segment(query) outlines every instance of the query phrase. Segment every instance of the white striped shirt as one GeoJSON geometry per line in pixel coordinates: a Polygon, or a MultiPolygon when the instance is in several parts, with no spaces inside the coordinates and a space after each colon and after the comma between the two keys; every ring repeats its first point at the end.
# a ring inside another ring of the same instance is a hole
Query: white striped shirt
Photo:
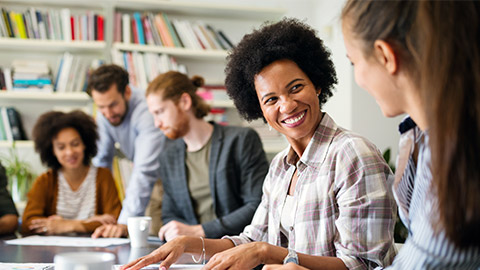
{"type": "Polygon", "coordinates": [[[432,217],[438,216],[438,210],[435,204],[435,198],[431,186],[432,177],[430,168],[431,162],[431,154],[428,144],[428,133],[423,134],[410,119],[405,119],[413,123],[408,130],[403,130],[400,141],[399,158],[397,164],[405,157],[409,158],[404,169],[397,167],[397,172],[401,177],[399,182],[395,181],[394,194],[398,204],[400,216],[409,231],[409,235],[405,243],[389,269],[480,269],[480,249],[472,248],[461,250],[455,248],[454,244],[448,240],[443,232],[435,235],[432,225],[432,217]],[[413,150],[412,145],[404,142],[409,139],[413,139],[418,149],[418,156],[416,165],[412,156],[413,150]]]}
{"type": "Polygon", "coordinates": [[[65,219],[76,220],[85,220],[95,215],[96,205],[96,184],[97,168],[94,166],[90,166],[90,168],[85,179],[81,184],[77,190],[73,191],[60,170],[58,173],[58,178],[59,180],[57,206],[56,211],[58,215],[65,219]]]}

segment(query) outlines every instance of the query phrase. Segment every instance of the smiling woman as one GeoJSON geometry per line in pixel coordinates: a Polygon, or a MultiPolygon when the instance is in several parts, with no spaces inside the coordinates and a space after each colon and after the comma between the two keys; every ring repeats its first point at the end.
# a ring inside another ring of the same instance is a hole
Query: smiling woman
{"type": "Polygon", "coordinates": [[[90,161],[97,151],[96,141],[98,137],[95,122],[91,117],[80,111],[74,111],[70,113],[57,112],[51,111],[40,116],[33,130],[33,136],[36,150],[40,155],[42,162],[51,169],[38,177],[28,195],[28,201],[23,215],[22,234],[61,234],[73,232],[86,233],[91,232],[97,227],[105,223],[114,223],[121,209],[121,206],[112,176],[108,169],[91,166],[90,161]]]}
{"type": "Polygon", "coordinates": [[[391,191],[393,176],[390,169],[375,146],[367,140],[336,125],[329,115],[321,111],[321,107],[332,94],[333,84],[337,82],[329,53],[310,27],[296,20],[284,19],[245,36],[229,56],[226,71],[226,89],[240,113],[247,121],[263,117],[267,123],[287,137],[290,146],[274,158],[264,182],[262,200],[250,224],[237,236],[225,236],[220,240],[180,237],[174,239],[151,254],[128,264],[123,268],[138,269],[152,262],[163,260],[160,267],[169,267],[183,252],[210,256],[206,269],[247,269],[262,264],[293,262],[312,269],[344,269],[385,267],[391,263],[395,254],[393,243],[393,230],[396,210],[391,191]]]}

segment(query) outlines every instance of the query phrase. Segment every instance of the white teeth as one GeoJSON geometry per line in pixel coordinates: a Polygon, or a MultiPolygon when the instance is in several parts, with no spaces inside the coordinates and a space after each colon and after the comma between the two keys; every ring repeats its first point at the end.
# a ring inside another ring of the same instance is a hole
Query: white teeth
{"type": "Polygon", "coordinates": [[[290,118],[283,121],[288,124],[292,124],[296,123],[304,117],[305,113],[304,111],[303,113],[299,115],[299,116],[295,118],[290,118]]]}

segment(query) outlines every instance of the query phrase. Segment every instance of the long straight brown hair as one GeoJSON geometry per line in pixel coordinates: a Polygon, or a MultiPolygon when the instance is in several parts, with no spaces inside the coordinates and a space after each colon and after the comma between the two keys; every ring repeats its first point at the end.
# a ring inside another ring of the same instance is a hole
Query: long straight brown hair
{"type": "Polygon", "coordinates": [[[384,40],[391,43],[400,56],[400,60],[407,64],[407,70],[412,80],[420,89],[429,125],[428,131],[432,158],[432,187],[437,202],[438,216],[432,217],[436,233],[444,232],[448,239],[458,247],[463,248],[480,245],[480,54],[480,15],[479,8],[480,2],[447,0],[443,1],[430,0],[418,1],[401,0],[397,1],[357,0],[348,0],[342,12],[342,20],[350,20],[351,31],[363,41],[365,55],[370,55],[375,40],[384,40]]]}
{"type": "Polygon", "coordinates": [[[420,39],[419,53],[422,95],[426,105],[429,127],[429,132],[432,160],[433,187],[438,197],[438,207],[439,211],[437,231],[444,231],[447,237],[460,248],[475,246],[480,247],[480,1],[440,1],[430,0],[420,2],[418,12],[416,38],[420,39]]]}

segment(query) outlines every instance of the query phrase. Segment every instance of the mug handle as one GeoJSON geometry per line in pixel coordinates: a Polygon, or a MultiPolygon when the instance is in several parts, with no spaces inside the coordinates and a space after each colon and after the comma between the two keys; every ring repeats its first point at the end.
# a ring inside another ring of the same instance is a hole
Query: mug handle
{"type": "Polygon", "coordinates": [[[146,230],[148,225],[148,221],[146,220],[141,220],[140,225],[140,231],[142,231],[142,232],[146,230]]]}

